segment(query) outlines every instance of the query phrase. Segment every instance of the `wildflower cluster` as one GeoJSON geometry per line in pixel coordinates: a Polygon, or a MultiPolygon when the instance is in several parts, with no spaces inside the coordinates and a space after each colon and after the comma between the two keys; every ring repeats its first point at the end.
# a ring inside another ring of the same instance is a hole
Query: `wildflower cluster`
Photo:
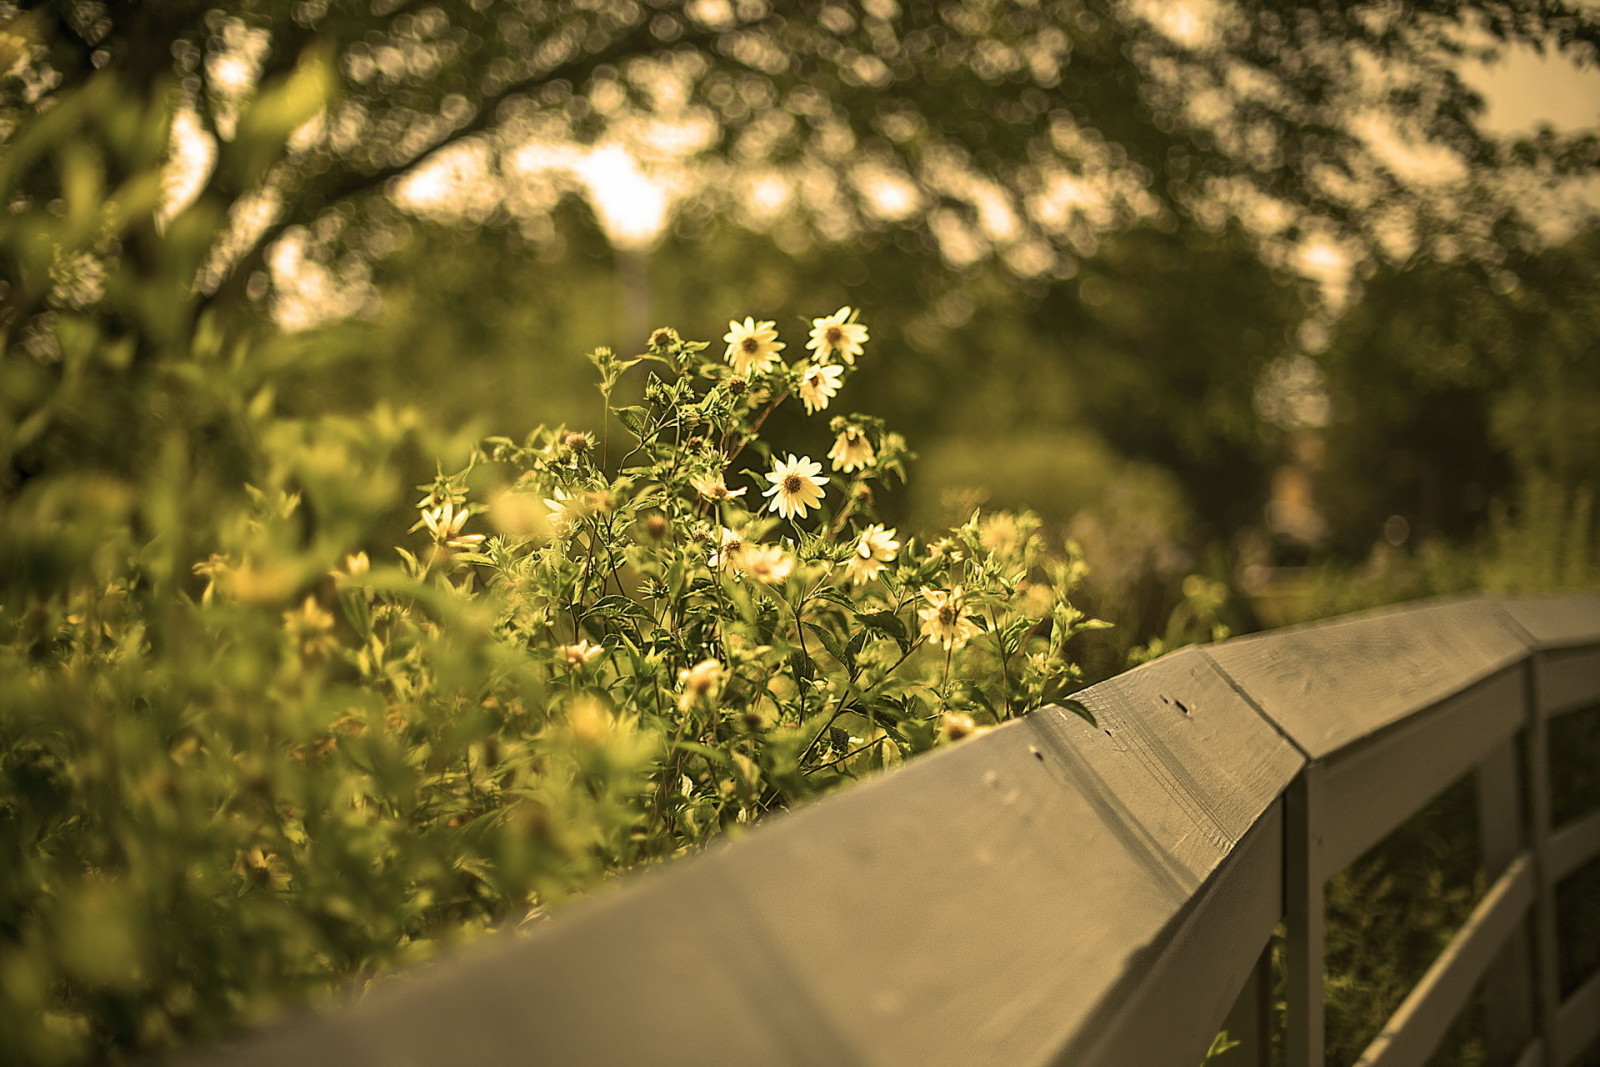
{"type": "Polygon", "coordinates": [[[905,475],[907,444],[874,417],[837,411],[858,362],[870,359],[870,331],[846,307],[817,321],[795,362],[772,321],[732,322],[720,349],[658,329],[638,358],[593,354],[609,416],[592,429],[541,428],[519,441],[451,442],[405,411],[298,419],[276,413],[255,382],[239,383],[238,440],[251,443],[248,489],[154,473],[136,491],[95,471],[40,479],[0,523],[18,565],[0,571],[0,847],[8,876],[0,896],[0,1029],[29,1062],[90,1063],[207,1038],[286,1003],[426,957],[438,945],[547,908],[627,867],[675,855],[717,832],[1039,705],[1074,682],[1063,644],[1088,622],[1064,599],[1082,573],[1072,553],[1046,553],[1029,515],[981,515],[928,541],[879,514],[882,486],[905,475]],[[404,500],[394,495],[403,457],[420,451],[471,457],[404,500]],[[782,404],[807,412],[792,440],[767,441],[762,427],[782,404]],[[397,553],[377,538],[407,507],[413,523],[397,553]]]}
{"type": "Polygon", "coordinates": [[[416,531],[427,531],[433,550],[406,556],[413,574],[496,607],[496,630],[513,646],[549,663],[556,719],[571,705],[597,704],[632,722],[644,759],[636,797],[651,815],[637,841],[641,857],[671,854],[716,826],[742,821],[1041,704],[1077,680],[1062,648],[1072,633],[1095,626],[1064,599],[1083,572],[1071,551],[1046,554],[1032,515],[982,514],[930,541],[878,521],[878,486],[905,475],[907,444],[875,417],[834,414],[804,441],[771,442],[761,432],[774,410],[796,399],[811,418],[833,408],[871,340],[868,328],[846,307],[813,321],[805,357],[789,364],[774,321],[731,320],[720,354],[665,327],[654,332],[645,353],[626,361],[605,350],[592,354],[607,402],[627,372],[643,375],[641,403],[611,409],[623,436],[542,427],[523,440],[489,438],[466,469],[427,486],[416,531]],[[463,533],[464,514],[483,515],[478,533],[463,533]]]}

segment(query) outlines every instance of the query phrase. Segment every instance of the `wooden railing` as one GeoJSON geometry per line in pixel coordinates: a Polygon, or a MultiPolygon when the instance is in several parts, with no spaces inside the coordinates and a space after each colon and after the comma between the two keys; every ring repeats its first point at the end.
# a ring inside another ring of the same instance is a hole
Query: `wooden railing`
{"type": "Polygon", "coordinates": [[[1549,718],[1600,702],[1600,596],[1469,599],[1396,609],[1180,651],[1077,694],[1098,724],[1053,706],[826,799],[570,910],[530,936],[507,938],[395,984],[334,1018],[294,1022],[213,1055],[226,1064],[382,1065],[417,1064],[1088,1064],[1195,1067],[1223,1022],[1246,1043],[1223,1062],[1265,1064],[1270,1018],[1268,944],[1280,919],[1287,927],[1287,1064],[1323,1063],[1323,896],[1327,880],[1466,773],[1477,775],[1481,845],[1491,884],[1466,924],[1361,1057],[1363,1067],[1422,1064],[1479,983],[1485,983],[1489,1037],[1522,1067],[1567,1067],[1600,1037],[1600,973],[1562,1000],[1557,985],[1556,884],[1600,853],[1600,811],[1552,828],[1547,733],[1549,718]]]}

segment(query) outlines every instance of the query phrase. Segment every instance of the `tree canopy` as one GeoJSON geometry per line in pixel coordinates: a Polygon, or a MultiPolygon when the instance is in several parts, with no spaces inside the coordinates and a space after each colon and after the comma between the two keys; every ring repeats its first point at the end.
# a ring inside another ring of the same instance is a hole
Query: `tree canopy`
{"type": "MultiPolygon", "coordinates": [[[[212,293],[244,292],[274,239],[297,226],[330,233],[365,201],[451,146],[472,145],[507,184],[492,213],[509,221],[546,214],[549,200],[515,180],[533,152],[624,137],[638,152],[698,160],[706,171],[700,199],[761,222],[760,190],[788,189],[777,224],[827,235],[909,227],[953,264],[995,255],[1024,276],[1069,272],[1106,230],[1141,221],[1244,216],[1278,255],[1312,231],[1349,244],[1356,255],[1408,252],[1443,235],[1480,258],[1529,234],[1516,202],[1496,187],[1508,167],[1549,176],[1594,167],[1600,151],[1593,134],[1498,139],[1478,125],[1484,103],[1458,73],[1463,57],[1524,43],[1593,62],[1600,29],[1579,5],[1556,3],[1268,3],[1251,0],[1170,6],[1107,0],[807,3],[479,0],[469,3],[360,2],[132,3],[61,0],[13,18],[7,35],[18,63],[6,93],[12,122],[107,79],[135,98],[164,102],[214,146],[215,161],[185,211],[236,218],[228,250],[212,260],[201,287],[212,293]],[[1396,146],[1446,153],[1464,172],[1448,191],[1417,186],[1395,161],[1396,146]]],[[[52,197],[51,179],[37,173],[25,188],[52,197]]],[[[38,289],[13,281],[13,299],[38,289]]]]}

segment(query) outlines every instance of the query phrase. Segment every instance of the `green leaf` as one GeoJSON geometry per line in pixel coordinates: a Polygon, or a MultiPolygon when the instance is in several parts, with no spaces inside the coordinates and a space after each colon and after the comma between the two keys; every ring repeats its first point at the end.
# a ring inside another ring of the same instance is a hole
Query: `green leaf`
{"type": "Polygon", "coordinates": [[[654,618],[640,603],[619,595],[611,595],[600,600],[583,611],[582,618],[586,621],[593,618],[610,619],[632,619],[649,622],[654,618]]]}
{"type": "Polygon", "coordinates": [[[889,611],[865,613],[856,616],[861,623],[873,631],[894,639],[904,653],[910,648],[911,640],[904,623],[897,614],[889,611]]]}
{"type": "Polygon", "coordinates": [[[1092,712],[1083,702],[1068,698],[1055,700],[1053,705],[1078,715],[1092,725],[1098,725],[1092,712]]]}
{"type": "Polygon", "coordinates": [[[647,425],[648,411],[642,406],[623,406],[615,409],[614,413],[619,421],[636,439],[642,441],[648,436],[647,425]]]}
{"type": "Polygon", "coordinates": [[[802,622],[803,627],[815,633],[829,653],[835,660],[844,665],[847,670],[852,670],[854,666],[854,658],[841,643],[838,635],[826,628],[812,622],[802,622]]]}

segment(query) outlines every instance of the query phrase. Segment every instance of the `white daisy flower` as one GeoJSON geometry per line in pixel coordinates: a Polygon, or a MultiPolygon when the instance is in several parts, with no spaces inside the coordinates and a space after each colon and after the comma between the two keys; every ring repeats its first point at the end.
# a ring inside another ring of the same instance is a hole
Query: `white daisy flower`
{"type": "Polygon", "coordinates": [[[420,517],[429,530],[435,541],[459,550],[472,550],[486,540],[486,536],[481,534],[462,534],[461,529],[472,513],[464,506],[458,511],[453,503],[447,501],[441,505],[423,510],[420,517]]]}
{"type": "Polygon", "coordinates": [[[778,336],[774,321],[757,321],[748,316],[742,324],[730,319],[730,331],[723,337],[727,344],[726,359],[738,374],[746,376],[763,372],[769,369],[780,361],[777,353],[787,346],[777,340],[778,336]]]}
{"type": "Polygon", "coordinates": [[[794,558],[777,545],[752,545],[744,547],[738,559],[738,566],[758,582],[769,585],[782,583],[792,572],[795,564],[794,558]]]}
{"type": "Polygon", "coordinates": [[[556,649],[557,657],[571,667],[578,668],[587,664],[600,655],[604,650],[604,646],[593,644],[587,639],[582,639],[576,643],[558,646],[556,649]]]}
{"type": "Polygon", "coordinates": [[[853,310],[848,306],[843,306],[831,316],[814,319],[807,348],[815,350],[818,359],[835,353],[846,363],[854,365],[855,357],[863,353],[863,345],[868,339],[868,328],[863,324],[849,321],[853,310]]]}
{"type": "Polygon", "coordinates": [[[872,445],[864,433],[854,426],[847,426],[837,437],[828,455],[834,470],[848,473],[857,469],[862,469],[873,466],[876,461],[876,455],[872,445]]]}
{"type": "Polygon", "coordinates": [[[842,383],[843,368],[835,365],[811,364],[803,371],[799,389],[799,395],[805,406],[808,414],[812,414],[827,407],[832,397],[836,396],[842,383]]]}
{"type": "Polygon", "coordinates": [[[762,494],[770,499],[769,509],[787,519],[804,518],[808,509],[820,507],[823,496],[822,488],[830,479],[820,476],[821,465],[807,457],[797,457],[791,452],[785,460],[776,462],[773,470],[765,476],[773,485],[762,494]]]}
{"type": "Polygon", "coordinates": [[[982,630],[965,614],[963,589],[958,586],[947,592],[923,588],[920,594],[929,605],[918,610],[922,634],[948,650],[960,647],[982,630]]]}
{"type": "Polygon", "coordinates": [[[697,704],[714,700],[720,691],[725,669],[715,658],[702,660],[693,667],[680,671],[678,680],[682,690],[678,706],[680,711],[687,712],[697,704]]]}
{"type": "Polygon", "coordinates": [[[864,529],[858,538],[855,550],[846,564],[848,579],[855,584],[861,584],[873,579],[885,568],[886,564],[897,558],[901,544],[896,538],[896,529],[886,529],[882,524],[875,524],[864,529]]]}
{"type": "Polygon", "coordinates": [[[725,484],[724,476],[720,473],[691,478],[691,484],[701,496],[708,500],[717,501],[737,498],[743,496],[748,488],[731,489],[725,484]]]}
{"type": "Polygon", "coordinates": [[[736,564],[744,548],[741,534],[729,528],[723,527],[720,532],[718,546],[709,554],[707,562],[710,568],[715,569],[724,564],[736,564]]]}

